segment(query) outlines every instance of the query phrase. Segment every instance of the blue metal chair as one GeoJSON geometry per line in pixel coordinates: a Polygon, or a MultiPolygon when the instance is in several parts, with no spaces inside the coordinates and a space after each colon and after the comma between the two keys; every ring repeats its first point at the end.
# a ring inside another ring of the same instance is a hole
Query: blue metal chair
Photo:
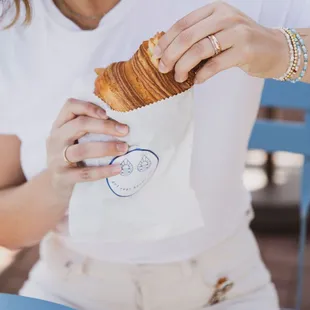
{"type": "Polygon", "coordinates": [[[302,83],[295,84],[279,82],[271,80],[266,80],[261,102],[262,107],[289,109],[297,109],[305,111],[305,118],[304,122],[290,122],[270,120],[257,120],[253,130],[249,145],[249,149],[261,149],[271,153],[278,151],[285,151],[304,155],[304,163],[302,169],[300,196],[300,234],[298,260],[296,310],[302,310],[303,275],[305,250],[307,243],[307,219],[309,214],[310,196],[310,85],[302,83]]]}
{"type": "Polygon", "coordinates": [[[14,295],[0,293],[0,309],[3,310],[22,310],[26,309],[37,310],[74,310],[71,308],[69,308],[62,305],[49,302],[42,300],[31,298],[14,295]]]}

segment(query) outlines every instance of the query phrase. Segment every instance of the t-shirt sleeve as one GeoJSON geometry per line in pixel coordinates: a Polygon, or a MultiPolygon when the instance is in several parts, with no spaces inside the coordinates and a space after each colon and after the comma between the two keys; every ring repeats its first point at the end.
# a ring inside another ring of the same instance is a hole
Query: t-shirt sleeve
{"type": "Polygon", "coordinates": [[[9,32],[11,30],[2,30],[0,33],[0,42],[2,42],[4,46],[0,51],[0,134],[17,134],[18,129],[19,125],[20,116],[23,112],[20,106],[23,104],[22,100],[14,101],[14,96],[17,95],[19,90],[12,79],[11,68],[15,64],[10,61],[11,60],[9,56],[11,51],[10,46],[12,43],[10,39],[9,32]]]}
{"type": "MultiPolygon", "coordinates": [[[[23,110],[20,107],[24,104],[20,100],[17,106],[13,96],[15,96],[19,90],[17,86],[12,85],[11,74],[10,70],[11,66],[16,66],[15,63],[10,61],[9,55],[14,53],[14,28],[4,29],[5,26],[9,25],[15,15],[15,10],[13,5],[6,13],[4,16],[0,17],[0,134],[9,134],[18,135],[22,132],[21,127],[21,122],[23,110]]],[[[22,24],[24,13],[24,7],[22,4],[21,9],[21,20],[17,23],[22,24]]],[[[0,11],[5,8],[5,4],[0,4],[0,11]]]]}
{"type": "Polygon", "coordinates": [[[283,27],[302,28],[306,28],[310,26],[310,19],[309,15],[310,9],[310,0],[262,0],[262,4],[261,13],[259,18],[259,22],[265,26],[270,27],[283,27]]]}
{"type": "MultiPolygon", "coordinates": [[[[1,102],[0,105],[0,135],[5,134],[12,135],[10,134],[17,135],[18,131],[17,125],[13,117],[12,112],[13,111],[9,111],[9,107],[4,104],[6,103],[1,102]]],[[[1,95],[1,100],[3,99],[1,95]]]]}
{"type": "Polygon", "coordinates": [[[286,21],[285,22],[285,26],[287,27],[300,28],[309,28],[310,26],[310,0],[296,0],[298,1],[291,0],[292,4],[291,3],[291,8],[287,15],[286,21]]]}
{"type": "Polygon", "coordinates": [[[5,76],[4,72],[0,72],[0,134],[9,134],[18,135],[18,131],[19,123],[18,119],[19,109],[13,104],[12,103],[12,98],[10,98],[10,93],[5,85],[6,83],[4,76],[5,76]]]}

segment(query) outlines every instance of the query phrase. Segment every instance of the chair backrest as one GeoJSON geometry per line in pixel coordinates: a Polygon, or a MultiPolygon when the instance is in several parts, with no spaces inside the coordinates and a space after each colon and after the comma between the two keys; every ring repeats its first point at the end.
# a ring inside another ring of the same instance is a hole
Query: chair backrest
{"type": "Polygon", "coordinates": [[[302,170],[300,196],[300,231],[298,261],[297,283],[296,300],[296,310],[301,310],[302,306],[303,278],[303,271],[305,251],[307,236],[307,218],[309,213],[310,199],[310,85],[301,83],[293,84],[268,80],[266,82],[261,101],[261,107],[289,109],[298,109],[305,112],[304,121],[300,122],[277,121],[272,119],[266,120],[257,120],[254,126],[251,138],[249,144],[249,149],[261,149],[268,152],[285,151],[304,155],[304,162],[302,170]]]}
{"type": "Polygon", "coordinates": [[[261,101],[261,106],[264,107],[288,109],[294,109],[303,110],[305,113],[305,122],[292,122],[269,120],[257,120],[256,124],[255,124],[249,144],[249,149],[262,149],[269,152],[284,151],[302,154],[306,156],[310,156],[310,85],[302,83],[297,84],[279,82],[271,80],[266,81],[261,101]]]}

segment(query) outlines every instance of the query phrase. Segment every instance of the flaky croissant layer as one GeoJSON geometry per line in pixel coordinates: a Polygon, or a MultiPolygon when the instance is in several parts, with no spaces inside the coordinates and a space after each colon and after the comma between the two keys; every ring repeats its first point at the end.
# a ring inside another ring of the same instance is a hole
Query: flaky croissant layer
{"type": "Polygon", "coordinates": [[[97,77],[95,84],[95,95],[102,99],[106,103],[114,110],[122,112],[130,111],[176,95],[185,91],[192,87],[194,83],[195,74],[193,70],[189,73],[189,77],[186,82],[180,83],[176,82],[174,76],[173,70],[166,74],[160,73],[158,69],[159,60],[154,57],[153,51],[163,33],[157,34],[148,41],[144,41],[130,60],[121,62],[114,63],[105,68],[96,69],[97,77]]]}

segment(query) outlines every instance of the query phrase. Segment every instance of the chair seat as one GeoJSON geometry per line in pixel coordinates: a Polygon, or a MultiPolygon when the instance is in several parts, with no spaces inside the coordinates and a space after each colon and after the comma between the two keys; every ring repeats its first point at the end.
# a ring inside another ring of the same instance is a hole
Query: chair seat
{"type": "Polygon", "coordinates": [[[22,310],[26,309],[39,310],[43,309],[46,310],[74,310],[72,309],[59,304],[52,303],[45,301],[37,299],[19,296],[17,295],[4,294],[0,293],[0,309],[7,310],[22,310]]]}

